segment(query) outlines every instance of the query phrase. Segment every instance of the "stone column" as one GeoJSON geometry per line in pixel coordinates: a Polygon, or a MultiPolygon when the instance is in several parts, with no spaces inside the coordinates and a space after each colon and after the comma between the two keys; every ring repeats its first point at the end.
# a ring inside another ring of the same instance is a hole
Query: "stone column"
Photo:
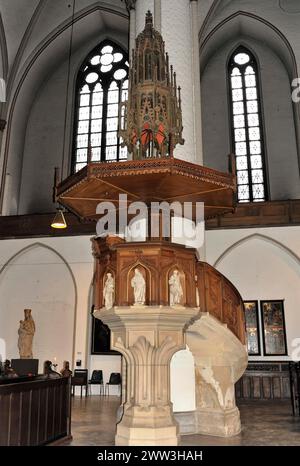
{"type": "Polygon", "coordinates": [[[129,14],[130,25],[129,26],[129,60],[131,60],[131,53],[135,46],[136,30],[136,0],[125,0],[127,10],[129,14]]]}
{"type": "Polygon", "coordinates": [[[199,310],[195,308],[188,308],[181,306],[135,306],[125,307],[115,307],[109,310],[95,311],[94,315],[110,327],[111,331],[111,348],[121,352],[126,360],[127,368],[126,400],[122,420],[118,423],[115,441],[115,445],[179,445],[179,432],[178,425],[174,417],[170,397],[170,361],[174,353],[181,349],[185,348],[184,330],[189,323],[198,317],[199,310]]]}
{"type": "MultiPolygon", "coordinates": [[[[131,64],[132,55],[132,51],[135,47],[135,41],[137,33],[136,28],[136,4],[137,0],[125,0],[126,5],[128,13],[129,13],[129,40],[128,51],[129,61],[131,64]]],[[[132,160],[132,154],[128,154],[128,160],[132,160]]]]}
{"type": "Polygon", "coordinates": [[[11,206],[11,199],[13,198],[12,189],[12,177],[10,173],[6,173],[5,179],[5,183],[3,183],[3,199],[2,210],[1,214],[4,215],[11,215],[11,210],[10,212],[11,206]]]}
{"type": "Polygon", "coordinates": [[[201,165],[203,164],[203,155],[202,132],[201,98],[200,75],[200,61],[199,38],[199,29],[198,6],[198,0],[191,0],[190,3],[191,25],[192,47],[193,87],[194,111],[194,125],[195,143],[196,157],[195,162],[201,165]]]}
{"type": "Polygon", "coordinates": [[[154,0],[154,27],[157,31],[161,33],[161,0],[154,0]]]}
{"type": "Polygon", "coordinates": [[[154,26],[162,35],[165,41],[166,49],[170,58],[170,64],[172,64],[177,75],[177,83],[181,88],[183,123],[184,128],[183,135],[186,143],[182,146],[177,146],[174,152],[174,156],[196,163],[202,164],[203,160],[202,147],[201,110],[200,85],[199,51],[198,36],[198,4],[196,0],[155,0],[138,0],[136,3],[136,34],[138,34],[144,29],[146,11],[150,10],[154,17],[154,26]]]}
{"type": "Polygon", "coordinates": [[[235,384],[243,374],[247,366],[248,358],[246,348],[225,325],[207,313],[203,313],[202,317],[188,329],[186,337],[187,344],[195,359],[196,399],[196,433],[200,434],[227,437],[237,435],[241,429],[240,415],[235,403],[235,384]]]}
{"type": "Polygon", "coordinates": [[[161,18],[162,35],[165,41],[165,48],[169,55],[170,64],[172,64],[177,75],[177,83],[181,88],[183,124],[183,138],[186,140],[183,146],[178,145],[175,149],[174,156],[191,162],[197,162],[195,138],[194,107],[195,103],[193,94],[194,84],[193,71],[194,73],[193,56],[193,45],[191,29],[190,0],[161,0],[162,9],[161,18]]]}

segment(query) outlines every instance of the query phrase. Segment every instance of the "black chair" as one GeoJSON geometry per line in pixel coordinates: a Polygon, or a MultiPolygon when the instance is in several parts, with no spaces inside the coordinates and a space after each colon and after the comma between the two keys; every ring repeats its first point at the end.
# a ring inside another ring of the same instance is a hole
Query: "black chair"
{"type": "Polygon", "coordinates": [[[112,385],[118,385],[119,387],[119,394],[121,394],[121,374],[119,373],[111,373],[110,376],[109,382],[106,383],[105,388],[105,396],[107,393],[109,397],[109,386],[112,385]]]}
{"type": "Polygon", "coordinates": [[[72,395],[74,395],[75,387],[80,385],[81,389],[81,399],[82,397],[82,388],[85,387],[85,396],[88,396],[88,370],[86,369],[76,369],[72,378],[71,377],[72,395]]]}
{"type": "Polygon", "coordinates": [[[90,394],[92,393],[91,390],[91,386],[94,385],[99,385],[100,388],[99,395],[104,395],[103,373],[103,371],[101,370],[93,370],[91,379],[89,381],[90,394]]]}

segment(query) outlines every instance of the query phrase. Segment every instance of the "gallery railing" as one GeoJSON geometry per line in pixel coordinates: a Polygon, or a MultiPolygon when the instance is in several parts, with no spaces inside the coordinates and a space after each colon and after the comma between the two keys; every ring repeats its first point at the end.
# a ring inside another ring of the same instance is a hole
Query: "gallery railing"
{"type": "Polygon", "coordinates": [[[71,420],[70,393],[70,378],[64,378],[41,380],[37,379],[29,381],[14,379],[12,383],[6,383],[3,379],[0,384],[0,446],[29,446],[44,445],[65,438],[70,438],[71,434],[70,430],[71,420]]]}

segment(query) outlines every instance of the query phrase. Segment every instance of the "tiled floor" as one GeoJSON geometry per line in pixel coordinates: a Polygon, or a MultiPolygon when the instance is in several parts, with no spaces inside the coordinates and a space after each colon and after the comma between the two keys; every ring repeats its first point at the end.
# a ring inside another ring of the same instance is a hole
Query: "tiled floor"
{"type": "MultiPolygon", "coordinates": [[[[215,437],[196,435],[182,436],[182,446],[211,446],[232,445],[296,445],[300,446],[300,418],[292,418],[290,404],[285,402],[265,402],[253,401],[240,404],[241,417],[243,426],[241,434],[230,439],[226,439],[215,437]]],[[[119,404],[119,397],[105,397],[91,396],[87,398],[76,398],[72,400],[73,405],[72,420],[72,429],[73,441],[64,445],[101,446],[109,446],[114,445],[114,440],[116,415],[119,404]]]]}

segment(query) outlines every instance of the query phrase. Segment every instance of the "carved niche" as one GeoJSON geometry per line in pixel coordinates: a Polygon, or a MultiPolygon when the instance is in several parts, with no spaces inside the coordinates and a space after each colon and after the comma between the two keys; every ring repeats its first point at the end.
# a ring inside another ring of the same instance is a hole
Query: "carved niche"
{"type": "Polygon", "coordinates": [[[146,305],[149,301],[149,288],[148,284],[151,283],[151,274],[142,264],[137,264],[129,270],[127,276],[127,289],[128,303],[132,305],[146,305]]]}
{"type": "Polygon", "coordinates": [[[169,298],[169,305],[185,305],[187,300],[186,297],[186,284],[185,275],[183,271],[178,267],[174,266],[169,272],[168,276],[169,298]]]}
{"type": "Polygon", "coordinates": [[[95,260],[94,289],[94,301],[95,309],[101,309],[104,305],[103,289],[108,271],[115,277],[115,306],[132,306],[135,301],[132,281],[136,268],[140,271],[145,281],[145,305],[159,305],[168,306],[170,301],[170,287],[169,280],[174,271],[178,270],[183,293],[179,304],[189,307],[196,307],[196,290],[195,275],[197,258],[194,250],[188,249],[183,246],[162,241],[145,243],[127,243],[122,240],[112,243],[104,238],[94,238],[93,243],[93,249],[95,260]]]}

